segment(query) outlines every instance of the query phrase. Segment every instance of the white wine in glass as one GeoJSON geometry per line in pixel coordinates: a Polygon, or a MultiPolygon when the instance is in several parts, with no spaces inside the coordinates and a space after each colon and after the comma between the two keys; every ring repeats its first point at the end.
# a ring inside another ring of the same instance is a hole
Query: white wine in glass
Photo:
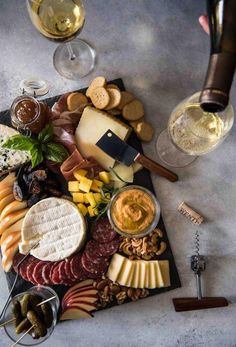
{"type": "Polygon", "coordinates": [[[76,80],[85,76],[93,70],[95,63],[95,50],[83,40],[74,39],[82,30],[85,20],[85,11],[82,0],[26,0],[29,14],[32,22],[39,32],[47,38],[58,41],[66,41],[58,46],[53,57],[54,66],[58,73],[67,78],[76,80]]]}
{"type": "Polygon", "coordinates": [[[215,113],[207,112],[203,111],[199,104],[200,91],[192,96],[182,101],[173,111],[169,120],[167,129],[161,133],[157,141],[157,152],[162,161],[170,166],[177,167],[183,167],[189,164],[195,160],[197,156],[203,155],[213,150],[223,142],[232,127],[234,119],[234,113],[232,105],[229,104],[224,111],[215,113]]]}

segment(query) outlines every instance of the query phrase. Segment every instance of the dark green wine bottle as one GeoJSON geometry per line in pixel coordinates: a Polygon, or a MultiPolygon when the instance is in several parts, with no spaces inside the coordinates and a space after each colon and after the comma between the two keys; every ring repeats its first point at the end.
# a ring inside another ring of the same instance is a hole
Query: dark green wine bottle
{"type": "Polygon", "coordinates": [[[205,82],[200,97],[200,104],[203,110],[209,112],[218,112],[222,111],[227,107],[229,100],[229,95],[232,83],[236,65],[236,0],[207,0],[207,11],[209,23],[211,46],[210,57],[205,82]]]}

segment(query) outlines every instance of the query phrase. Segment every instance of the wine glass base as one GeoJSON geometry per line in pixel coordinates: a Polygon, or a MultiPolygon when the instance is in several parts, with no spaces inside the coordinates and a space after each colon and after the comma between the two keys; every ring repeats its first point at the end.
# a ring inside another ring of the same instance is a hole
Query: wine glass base
{"type": "Polygon", "coordinates": [[[178,168],[182,168],[190,164],[198,158],[197,156],[193,156],[186,154],[178,149],[171,141],[169,137],[167,129],[163,130],[157,139],[156,148],[158,155],[163,162],[169,166],[178,168]]]}
{"type": "Polygon", "coordinates": [[[57,48],[54,53],[53,59],[53,63],[55,68],[59,74],[68,79],[77,80],[86,76],[94,69],[95,63],[96,54],[94,49],[90,45],[84,41],[80,39],[75,39],[70,42],[60,44],[57,48]]]}

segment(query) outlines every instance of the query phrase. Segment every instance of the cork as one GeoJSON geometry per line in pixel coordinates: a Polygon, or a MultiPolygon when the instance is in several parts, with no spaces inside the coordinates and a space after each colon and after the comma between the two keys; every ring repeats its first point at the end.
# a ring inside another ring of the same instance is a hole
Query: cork
{"type": "Polygon", "coordinates": [[[178,211],[192,221],[194,224],[199,225],[203,223],[204,221],[204,220],[203,216],[202,216],[191,207],[189,206],[183,201],[179,206],[178,209],[178,211]]]}

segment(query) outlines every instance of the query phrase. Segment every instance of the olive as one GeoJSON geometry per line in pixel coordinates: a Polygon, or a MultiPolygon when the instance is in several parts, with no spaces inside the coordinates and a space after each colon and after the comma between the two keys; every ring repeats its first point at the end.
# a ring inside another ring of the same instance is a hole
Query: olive
{"type": "Polygon", "coordinates": [[[49,303],[45,303],[41,305],[41,309],[43,313],[44,317],[44,322],[47,328],[50,328],[53,322],[53,314],[52,309],[49,303]]]}
{"type": "Polygon", "coordinates": [[[19,301],[17,300],[16,299],[13,303],[12,311],[13,315],[15,318],[15,326],[18,326],[22,320],[23,318],[21,314],[21,305],[19,301]]]}
{"type": "Polygon", "coordinates": [[[45,336],[47,333],[47,329],[45,324],[44,324],[33,310],[29,310],[27,314],[27,317],[31,324],[32,325],[34,326],[35,334],[41,337],[45,336]]]}
{"type": "Polygon", "coordinates": [[[19,323],[15,329],[16,334],[19,334],[29,329],[31,325],[28,319],[26,318],[24,319],[19,323]]]}

